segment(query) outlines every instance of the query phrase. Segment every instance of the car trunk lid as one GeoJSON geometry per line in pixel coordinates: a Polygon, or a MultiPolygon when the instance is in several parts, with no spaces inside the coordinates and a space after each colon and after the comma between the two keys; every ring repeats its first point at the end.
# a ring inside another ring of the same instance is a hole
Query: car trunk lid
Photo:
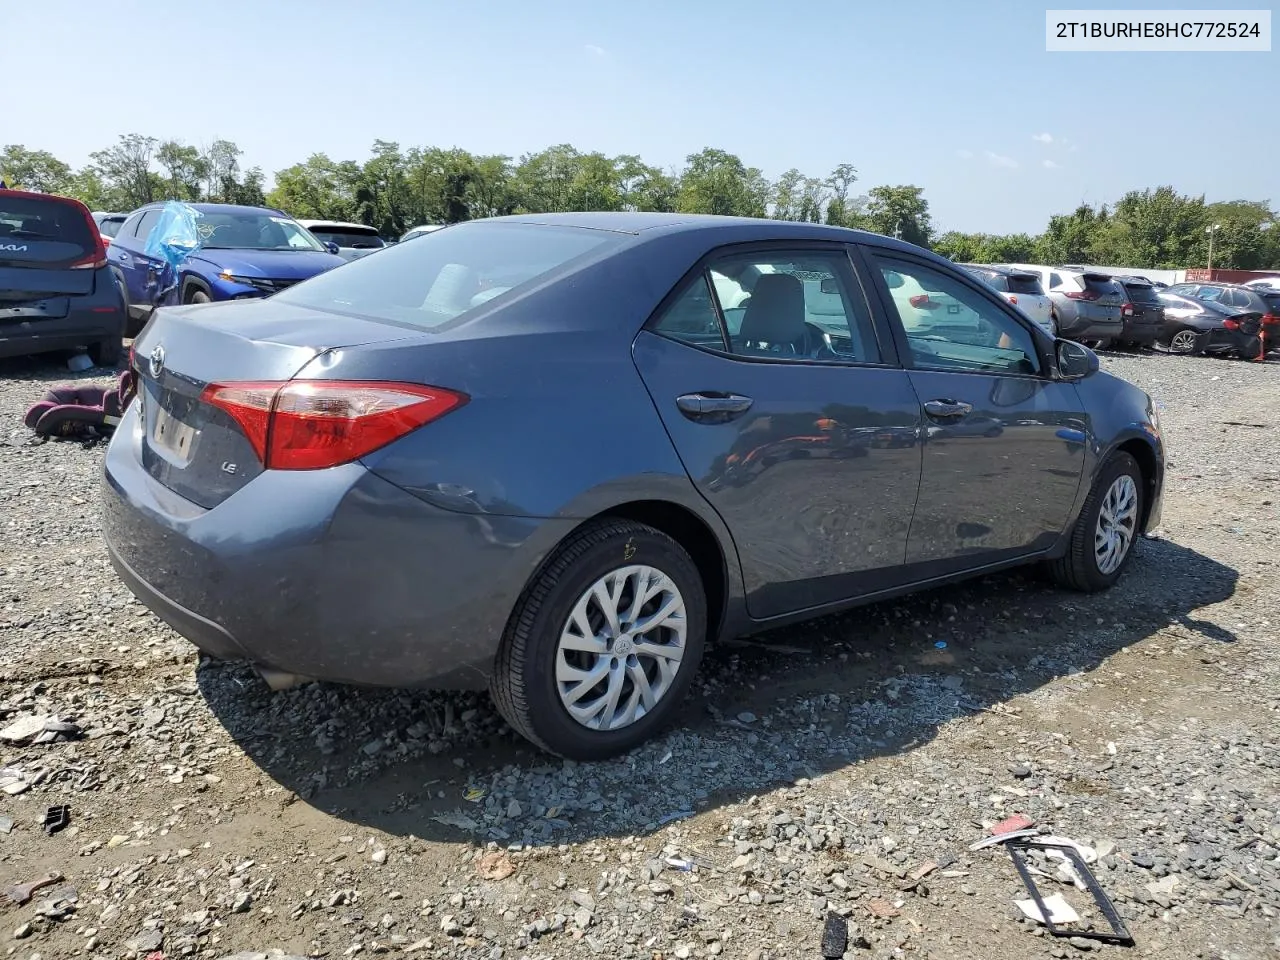
{"type": "Polygon", "coordinates": [[[264,471],[264,467],[249,437],[229,412],[204,400],[206,388],[217,383],[282,383],[295,377],[310,361],[331,350],[406,338],[404,328],[267,301],[250,300],[159,309],[134,345],[130,360],[138,380],[137,400],[143,429],[141,459],[150,476],[177,494],[207,509],[218,505],[264,471]]]}
{"type": "Polygon", "coordinates": [[[70,298],[94,293],[95,271],[105,256],[102,242],[87,210],[77,201],[57,196],[0,190],[0,322],[64,318],[69,310],[70,298]]]}

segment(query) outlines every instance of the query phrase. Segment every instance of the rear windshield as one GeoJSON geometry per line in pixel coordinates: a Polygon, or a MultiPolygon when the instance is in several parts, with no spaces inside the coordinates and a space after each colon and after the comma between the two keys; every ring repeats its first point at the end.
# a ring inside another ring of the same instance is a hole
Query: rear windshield
{"type": "Polygon", "coordinates": [[[1009,288],[1005,275],[994,271],[989,271],[971,268],[966,268],[968,272],[995,290],[1001,292],[1008,292],[1009,288]]]}
{"type": "Polygon", "coordinates": [[[1274,292],[1267,291],[1260,294],[1260,295],[1267,305],[1268,309],[1271,314],[1280,314],[1280,291],[1274,292]]]}
{"type": "Polygon", "coordinates": [[[376,257],[359,258],[337,270],[318,275],[274,296],[274,300],[427,329],[437,328],[510,291],[517,291],[536,281],[619,242],[619,235],[603,231],[529,224],[465,223],[422,236],[412,243],[392,245],[376,257]]]}
{"type": "Polygon", "coordinates": [[[310,231],[323,242],[332,242],[343,248],[380,248],[386,244],[375,230],[361,231],[351,228],[336,228],[314,227],[310,231]]]}
{"type": "Polygon", "coordinates": [[[1014,274],[1007,276],[1008,292],[1015,294],[1032,295],[1043,295],[1044,291],[1039,277],[1034,274],[1014,274]]]}
{"type": "Polygon", "coordinates": [[[127,216],[121,216],[117,217],[105,218],[99,223],[100,233],[104,236],[114,238],[127,218],[127,216]]]}
{"type": "Polygon", "coordinates": [[[25,266],[56,267],[93,255],[98,249],[99,241],[90,219],[77,206],[58,199],[20,196],[8,191],[0,191],[0,263],[25,266]]]}
{"type": "Polygon", "coordinates": [[[1103,294],[1122,292],[1120,285],[1110,276],[1099,274],[1087,273],[1081,275],[1081,281],[1086,289],[1103,294]]]}
{"type": "Polygon", "coordinates": [[[1132,283],[1125,283],[1123,286],[1130,300],[1136,302],[1158,302],[1157,292],[1154,287],[1148,284],[1132,283]]]}

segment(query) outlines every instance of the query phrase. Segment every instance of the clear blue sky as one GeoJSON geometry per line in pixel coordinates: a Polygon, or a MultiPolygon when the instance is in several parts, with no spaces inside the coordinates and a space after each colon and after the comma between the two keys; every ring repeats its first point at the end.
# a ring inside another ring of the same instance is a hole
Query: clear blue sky
{"type": "MultiPolygon", "coordinates": [[[[138,132],[200,145],[224,137],[243,147],[245,163],[273,171],[321,150],[336,159],[364,159],[374,138],[516,156],[560,142],[610,154],[633,153],[666,168],[707,145],[727,149],[774,178],[789,167],[822,177],[842,161],[857,166],[861,190],[883,183],[922,185],[939,229],[1039,232],[1050,213],[1115,199],[1127,190],[1166,183],[1210,199],[1267,199],[1280,206],[1280,53],[1049,54],[1044,51],[1044,11],[1049,4],[1022,2],[904,2],[712,0],[464,0],[217,0],[210,2],[40,0],[4,3],[0,14],[6,81],[0,105],[0,142],[46,149],[76,166],[121,133],[138,132]]],[[[1114,2],[1113,9],[1174,5],[1114,2]]],[[[1197,8],[1230,7],[1201,0],[1197,8]]]]}

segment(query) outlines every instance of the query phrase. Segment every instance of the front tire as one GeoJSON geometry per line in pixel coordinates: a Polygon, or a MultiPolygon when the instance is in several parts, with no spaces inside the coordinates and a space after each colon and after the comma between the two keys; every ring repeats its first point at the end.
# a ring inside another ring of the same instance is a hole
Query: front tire
{"type": "Polygon", "coordinates": [[[598,761],[624,752],[650,738],[669,721],[689,689],[704,649],[707,619],[705,591],[696,565],[678,542],[650,526],[622,520],[606,519],[586,524],[560,547],[518,600],[504,635],[489,688],[498,710],[517,732],[544,750],[575,761],[598,761]]]}
{"type": "Polygon", "coordinates": [[[1128,453],[1116,452],[1103,466],[1071,532],[1067,551],[1063,557],[1049,562],[1049,568],[1054,580],[1062,586],[1082,592],[1097,592],[1110,588],[1117,581],[1132,558],[1140,532],[1144,502],[1144,484],[1141,470],[1136,460],[1128,453]]]}

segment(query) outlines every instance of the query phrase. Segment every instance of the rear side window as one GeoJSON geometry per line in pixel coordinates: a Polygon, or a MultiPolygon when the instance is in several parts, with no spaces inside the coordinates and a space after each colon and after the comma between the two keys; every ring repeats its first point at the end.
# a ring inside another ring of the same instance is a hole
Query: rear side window
{"type": "Polygon", "coordinates": [[[145,212],[134,228],[134,235],[144,241],[148,239],[151,231],[161,216],[162,210],[157,208],[145,212]]]}
{"type": "Polygon", "coordinates": [[[1063,280],[1060,274],[1053,271],[1050,275],[1050,288],[1055,289],[1061,287],[1063,284],[1063,280]]]}
{"type": "Polygon", "coordinates": [[[409,243],[394,245],[378,256],[358,258],[338,270],[322,273],[275,295],[274,300],[430,330],[460,318],[505,293],[520,290],[617,245],[622,238],[606,231],[544,225],[476,222],[460,224],[422,236],[409,243]]]}
{"type": "Polygon", "coordinates": [[[49,268],[65,267],[77,261],[91,258],[97,253],[100,241],[92,221],[78,205],[54,198],[24,196],[10,191],[0,191],[0,262],[7,265],[49,268]]]}
{"type": "Polygon", "coordinates": [[[1008,292],[1015,294],[1030,295],[1042,295],[1044,291],[1039,277],[1033,274],[1016,274],[1007,276],[1008,292]]]}
{"type": "Polygon", "coordinates": [[[1280,315],[1280,292],[1275,293],[1265,293],[1259,294],[1266,305],[1268,313],[1272,315],[1280,315]]]}

